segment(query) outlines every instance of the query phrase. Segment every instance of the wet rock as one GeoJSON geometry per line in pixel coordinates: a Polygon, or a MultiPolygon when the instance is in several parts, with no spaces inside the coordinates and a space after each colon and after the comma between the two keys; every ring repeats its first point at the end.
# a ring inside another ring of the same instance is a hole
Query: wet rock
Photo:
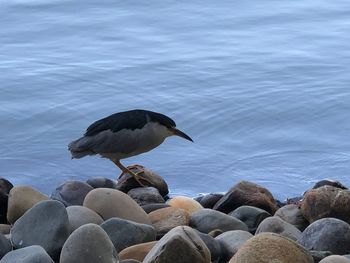
{"type": "Polygon", "coordinates": [[[257,229],[255,234],[258,234],[264,232],[271,232],[282,235],[282,236],[287,237],[295,241],[299,239],[301,236],[301,231],[291,224],[287,222],[286,222],[280,218],[275,216],[267,218],[261,222],[257,229]]]}
{"type": "Polygon", "coordinates": [[[12,250],[12,246],[10,241],[2,234],[0,234],[0,259],[6,254],[12,250]]]}
{"type": "Polygon", "coordinates": [[[102,217],[92,210],[86,207],[80,206],[70,206],[66,208],[69,221],[69,233],[73,232],[76,229],[85,224],[92,223],[100,225],[103,221],[102,217]]]}
{"type": "Polygon", "coordinates": [[[59,263],[97,263],[95,262],[104,263],[118,263],[119,261],[118,256],[111,241],[110,240],[107,234],[100,226],[93,224],[87,224],[80,227],[73,232],[69,237],[65,243],[62,249],[59,263]]]}
{"type": "Polygon", "coordinates": [[[219,262],[219,261],[221,258],[222,250],[219,241],[218,241],[210,235],[197,231],[197,233],[202,240],[210,251],[211,258],[211,262],[219,262]]]}
{"type": "Polygon", "coordinates": [[[223,194],[219,193],[211,193],[202,197],[199,202],[203,207],[204,208],[208,208],[212,209],[217,202],[223,197],[223,194]]]}
{"type": "Polygon", "coordinates": [[[5,224],[0,224],[0,233],[5,235],[10,233],[11,227],[11,225],[5,224]]]}
{"type": "Polygon", "coordinates": [[[262,209],[256,207],[250,206],[240,206],[232,212],[228,214],[240,220],[246,224],[250,233],[255,233],[256,230],[259,224],[266,218],[271,216],[271,214],[262,209]]]}
{"type": "Polygon", "coordinates": [[[279,217],[285,221],[293,225],[299,229],[301,231],[302,231],[307,227],[309,223],[308,222],[301,212],[301,211],[298,205],[293,204],[289,204],[283,207],[282,207],[276,211],[275,216],[279,217]]]}
{"type": "Polygon", "coordinates": [[[69,234],[69,224],[67,212],[63,204],[57,201],[51,200],[46,200],[38,203],[30,209],[21,217],[14,224],[11,231],[11,242],[16,249],[34,245],[41,245],[53,259],[57,259],[63,245],[69,234]]]}
{"type": "Polygon", "coordinates": [[[215,238],[220,244],[222,248],[222,257],[226,263],[227,262],[228,262],[243,244],[249,239],[253,237],[254,236],[250,233],[246,231],[238,230],[234,230],[232,231],[228,231],[223,233],[215,238]]]}
{"type": "MultiPolygon", "coordinates": [[[[132,172],[137,173],[141,179],[140,179],[146,186],[150,186],[156,188],[163,197],[167,195],[169,192],[167,183],[164,180],[161,176],[154,172],[146,168],[136,167],[132,168],[128,167],[132,172]]],[[[135,180],[133,176],[127,173],[124,173],[118,181],[117,184],[116,188],[121,191],[126,193],[130,190],[134,188],[141,187],[141,185],[135,180]]]]}
{"type": "Polygon", "coordinates": [[[86,181],[91,187],[96,188],[107,188],[116,189],[116,185],[117,185],[116,181],[110,179],[105,177],[94,177],[90,178],[86,181]]]}
{"type": "Polygon", "coordinates": [[[302,245],[308,250],[329,251],[335,254],[345,254],[350,253],[350,225],[343,221],[335,218],[324,218],[314,222],[307,227],[303,232],[298,242],[302,245]]]}
{"type": "Polygon", "coordinates": [[[241,230],[248,231],[248,227],[244,223],[238,219],[215,210],[207,209],[203,209],[193,213],[190,217],[190,226],[204,233],[208,233],[213,230],[219,229],[223,231],[223,232],[231,230],[241,230]]]}
{"type": "Polygon", "coordinates": [[[149,216],[153,226],[155,227],[157,233],[157,237],[161,237],[169,231],[174,228],[178,226],[187,225],[189,224],[189,215],[185,210],[178,208],[173,207],[169,207],[167,208],[159,209],[150,213],[149,216]]]}
{"type": "Polygon", "coordinates": [[[343,256],[337,255],[333,255],[329,256],[321,260],[320,263],[350,263],[350,260],[343,256]]]}
{"type": "Polygon", "coordinates": [[[139,223],[150,224],[151,223],[147,215],[141,207],[130,197],[126,194],[120,191],[113,189],[102,188],[98,188],[93,190],[88,193],[84,201],[84,206],[91,209],[97,213],[105,220],[114,217],[118,217],[124,219],[131,220],[139,223]]]}
{"type": "Polygon", "coordinates": [[[54,262],[47,253],[41,246],[37,245],[34,245],[15,250],[12,251],[8,253],[2,258],[0,262],[3,263],[54,263],[54,262]]]}
{"type": "Polygon", "coordinates": [[[158,241],[151,241],[153,242],[148,242],[131,246],[128,247],[122,250],[119,254],[120,259],[126,260],[127,259],[132,259],[137,260],[142,262],[147,254],[148,254],[150,250],[154,247],[157,242],[158,241]]]}
{"type": "Polygon", "coordinates": [[[156,188],[152,187],[138,187],[140,188],[135,188],[130,190],[127,194],[132,198],[141,206],[148,204],[157,203],[165,203],[165,201],[156,188]]]}
{"type": "Polygon", "coordinates": [[[243,245],[232,258],[228,263],[269,263],[273,262],[284,263],[313,263],[313,258],[304,248],[293,241],[277,234],[271,233],[263,233],[253,237],[244,243],[243,245]]]}
{"type": "Polygon", "coordinates": [[[308,252],[312,255],[312,256],[314,260],[314,263],[318,263],[324,258],[333,254],[329,251],[322,251],[312,250],[308,252]]]}
{"type": "Polygon", "coordinates": [[[325,180],[318,181],[313,187],[313,189],[316,189],[326,185],[331,186],[342,189],[349,189],[343,185],[343,184],[338,181],[327,179],[323,179],[325,180]]]}
{"type": "Polygon", "coordinates": [[[198,202],[191,198],[184,196],[175,196],[167,202],[170,206],[183,209],[189,213],[191,215],[192,213],[202,209],[204,208],[198,202]]]}
{"type": "Polygon", "coordinates": [[[84,182],[78,181],[72,180],[74,181],[68,181],[62,184],[57,188],[55,190],[51,195],[51,199],[59,201],[62,202],[65,206],[78,205],[83,205],[83,202],[86,196],[93,188],[88,184],[84,182]]]}
{"type": "Polygon", "coordinates": [[[29,209],[39,202],[44,200],[48,200],[50,198],[29,186],[16,186],[11,189],[9,194],[8,205],[7,217],[8,221],[12,224],[20,217],[29,209]]]}
{"type": "Polygon", "coordinates": [[[241,206],[246,205],[257,207],[263,209],[269,213],[273,215],[278,208],[276,201],[270,192],[265,188],[259,185],[246,181],[241,181],[230,189],[215,205],[213,209],[226,213],[228,213],[241,206]]]}
{"type": "Polygon", "coordinates": [[[156,240],[156,232],[154,227],[146,224],[142,224],[127,220],[118,218],[111,218],[102,223],[101,227],[105,230],[113,244],[117,252],[119,252],[125,248],[133,245],[156,240]]]}
{"type": "Polygon", "coordinates": [[[210,263],[210,253],[208,249],[204,243],[197,234],[196,231],[186,226],[180,226],[173,229],[169,232],[161,239],[157,243],[151,250],[144,259],[143,263],[153,263],[157,262],[166,263],[182,263],[187,262],[206,263],[210,263]],[[181,256],[179,256],[179,251],[181,251],[181,256]]]}
{"type": "Polygon", "coordinates": [[[147,214],[149,214],[149,213],[162,208],[171,207],[167,204],[154,203],[152,204],[143,205],[142,207],[147,214]]]}
{"type": "Polygon", "coordinates": [[[301,203],[301,211],[305,218],[311,223],[321,218],[330,217],[335,217],[350,223],[350,190],[344,190],[331,186],[324,186],[319,188],[310,190],[305,193],[303,201],[301,203]]]}

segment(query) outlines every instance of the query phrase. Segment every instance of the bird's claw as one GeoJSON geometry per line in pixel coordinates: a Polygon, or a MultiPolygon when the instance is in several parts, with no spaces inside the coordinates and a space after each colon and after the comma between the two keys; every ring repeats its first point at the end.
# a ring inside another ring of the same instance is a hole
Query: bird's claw
{"type": "Polygon", "coordinates": [[[137,182],[138,183],[143,187],[147,187],[150,185],[152,185],[152,182],[148,179],[141,176],[140,176],[143,172],[144,174],[144,168],[142,165],[134,164],[135,165],[128,166],[121,174],[118,179],[120,179],[123,175],[127,173],[131,175],[137,182]],[[137,172],[131,171],[135,169],[139,170],[137,172]],[[146,184],[143,182],[141,181],[145,181],[147,182],[146,184]]]}

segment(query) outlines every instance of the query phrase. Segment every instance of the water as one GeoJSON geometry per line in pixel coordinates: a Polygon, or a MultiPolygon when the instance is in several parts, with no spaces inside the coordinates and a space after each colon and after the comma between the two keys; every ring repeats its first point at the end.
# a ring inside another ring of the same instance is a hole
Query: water
{"type": "Polygon", "coordinates": [[[13,0],[0,2],[0,175],[7,178],[15,184],[29,184],[48,194],[59,184],[69,179],[85,180],[92,176],[116,177],[120,171],[109,161],[95,156],[72,161],[66,147],[68,143],[82,135],[89,124],[98,119],[116,112],[136,108],[142,108],[161,112],[172,117],[180,128],[194,139],[194,144],[179,138],[170,138],[158,149],[123,161],[125,165],[139,163],[154,170],[164,177],[173,193],[192,195],[204,192],[223,192],[240,180],[249,180],[268,187],[276,197],[282,199],[300,194],[319,179],[332,178],[349,185],[350,157],[350,5],[349,1],[257,1],[223,1],[219,3],[211,1],[97,1],[85,0],[69,1],[13,0]]]}

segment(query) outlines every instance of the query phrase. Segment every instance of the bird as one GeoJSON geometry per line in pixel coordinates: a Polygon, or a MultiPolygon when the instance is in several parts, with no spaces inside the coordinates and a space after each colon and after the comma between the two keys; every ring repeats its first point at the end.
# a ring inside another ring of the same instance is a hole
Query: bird
{"type": "Polygon", "coordinates": [[[189,141],[194,142],[189,136],[177,128],[175,122],[169,117],[163,114],[147,110],[137,109],[115,113],[92,123],[86,130],[84,135],[80,138],[69,143],[68,148],[73,159],[79,159],[91,155],[99,155],[112,161],[122,172],[119,178],[125,173],[131,174],[140,185],[145,186],[141,181],[139,177],[139,173],[135,173],[130,170],[135,167],[142,168],[144,166],[136,165],[126,167],[121,164],[120,160],[147,152],[159,146],[168,137],[175,135],[183,138],[189,141]]]}

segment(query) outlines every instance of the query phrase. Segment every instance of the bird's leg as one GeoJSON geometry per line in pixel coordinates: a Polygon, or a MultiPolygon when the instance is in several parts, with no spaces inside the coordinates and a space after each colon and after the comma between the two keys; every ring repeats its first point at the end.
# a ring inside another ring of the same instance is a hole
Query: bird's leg
{"type": "MultiPolygon", "coordinates": [[[[137,172],[136,173],[131,171],[130,169],[135,168],[139,168],[143,169],[143,166],[139,165],[135,165],[128,167],[123,166],[120,162],[119,160],[113,159],[113,163],[117,165],[122,171],[122,173],[118,178],[119,180],[124,173],[128,173],[132,175],[137,182],[141,185],[141,186],[146,187],[150,185],[145,185],[145,184],[141,182],[139,174],[143,172],[142,170],[137,172]]],[[[146,178],[142,178],[142,180],[144,180],[150,183],[151,184],[146,178]]]]}

